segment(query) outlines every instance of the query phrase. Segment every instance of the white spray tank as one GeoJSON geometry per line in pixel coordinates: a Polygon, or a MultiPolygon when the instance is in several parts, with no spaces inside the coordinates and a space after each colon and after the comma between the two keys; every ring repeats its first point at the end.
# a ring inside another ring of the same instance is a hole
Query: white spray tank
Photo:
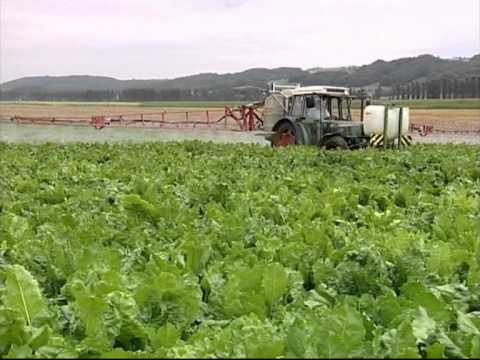
{"type": "MultiPolygon", "coordinates": [[[[384,134],[385,105],[369,105],[364,110],[364,118],[363,122],[364,132],[366,136],[370,136],[374,134],[384,134]]],[[[387,139],[391,140],[398,137],[400,112],[400,107],[395,107],[389,106],[387,120],[387,139]]],[[[403,107],[401,136],[408,133],[410,124],[409,111],[409,107],[403,107]]]]}

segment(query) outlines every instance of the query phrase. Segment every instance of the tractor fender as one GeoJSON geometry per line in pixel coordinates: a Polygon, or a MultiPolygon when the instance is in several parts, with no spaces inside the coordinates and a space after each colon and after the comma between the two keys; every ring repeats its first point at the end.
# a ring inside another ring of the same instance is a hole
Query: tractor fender
{"type": "Polygon", "coordinates": [[[295,127],[295,123],[292,120],[288,119],[284,118],[286,119],[282,119],[276,122],[272,129],[272,131],[276,132],[281,125],[285,123],[289,123],[293,126],[295,127]]]}
{"type": "Polygon", "coordinates": [[[303,124],[299,123],[287,118],[285,118],[280,120],[273,126],[272,131],[276,132],[281,125],[285,123],[288,123],[294,127],[295,131],[296,137],[298,137],[298,144],[300,144],[305,145],[310,144],[309,138],[310,139],[308,132],[306,128],[303,124]]]}

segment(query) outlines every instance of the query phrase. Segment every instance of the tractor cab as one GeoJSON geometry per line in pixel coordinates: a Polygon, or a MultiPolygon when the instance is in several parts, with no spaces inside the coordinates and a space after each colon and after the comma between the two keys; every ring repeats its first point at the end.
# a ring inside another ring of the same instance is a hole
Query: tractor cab
{"type": "Polygon", "coordinates": [[[316,145],[330,149],[336,148],[351,149],[365,147],[369,144],[363,132],[363,125],[361,121],[353,121],[351,107],[354,97],[350,96],[348,88],[327,86],[310,86],[308,87],[297,87],[281,93],[273,94],[265,101],[264,120],[265,131],[271,131],[270,139],[272,146],[277,147],[297,144],[316,145]],[[275,115],[270,111],[276,107],[275,115]],[[284,111],[279,111],[279,103],[284,111]],[[273,100],[277,105],[273,104],[273,100]]]}

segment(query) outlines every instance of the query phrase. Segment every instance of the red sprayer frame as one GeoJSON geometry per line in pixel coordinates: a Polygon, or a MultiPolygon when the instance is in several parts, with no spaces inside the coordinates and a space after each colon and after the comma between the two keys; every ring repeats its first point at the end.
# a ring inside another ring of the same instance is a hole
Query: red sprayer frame
{"type": "Polygon", "coordinates": [[[20,123],[26,123],[44,125],[68,125],[91,126],[97,129],[102,129],[108,126],[113,127],[128,127],[131,125],[137,125],[142,127],[181,128],[219,128],[227,130],[252,131],[260,129],[263,125],[262,116],[260,110],[261,104],[252,104],[250,105],[242,105],[236,108],[225,106],[223,110],[219,109],[182,111],[164,111],[156,113],[134,113],[114,115],[94,115],[89,118],[85,117],[32,117],[14,116],[11,120],[20,123]]]}

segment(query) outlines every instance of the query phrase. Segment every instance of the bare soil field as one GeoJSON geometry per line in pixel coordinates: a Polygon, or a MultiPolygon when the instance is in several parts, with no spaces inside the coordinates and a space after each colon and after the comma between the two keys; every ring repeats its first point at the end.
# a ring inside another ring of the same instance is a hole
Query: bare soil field
{"type": "MultiPolygon", "coordinates": [[[[157,118],[163,111],[167,111],[168,119],[177,121],[181,121],[185,116],[185,112],[188,112],[191,119],[198,117],[198,120],[204,120],[208,109],[211,122],[221,117],[224,111],[220,108],[177,108],[143,107],[119,105],[101,105],[89,106],[67,105],[41,105],[19,104],[0,104],[0,119],[9,119],[16,115],[28,117],[57,117],[77,119],[88,119],[95,115],[102,115],[115,117],[122,115],[127,118],[132,117],[138,118],[142,113],[146,119],[154,116],[157,118]]],[[[457,130],[480,131],[480,109],[467,109],[463,110],[455,109],[410,109],[410,122],[420,125],[430,125],[439,130],[457,130]]],[[[353,117],[359,119],[359,110],[353,110],[353,117]]]]}
{"type": "Polygon", "coordinates": [[[223,114],[224,110],[217,107],[208,108],[204,107],[198,108],[193,107],[184,108],[178,107],[172,108],[150,107],[145,107],[118,105],[97,105],[89,106],[67,105],[40,105],[18,104],[0,104],[0,118],[8,119],[14,116],[35,117],[72,117],[73,119],[82,118],[88,119],[95,115],[102,115],[116,117],[121,115],[126,117],[133,116],[139,116],[140,114],[149,115],[158,115],[165,111],[171,114],[183,114],[188,111],[194,115],[197,113],[202,113],[208,110],[212,115],[223,114]]]}
{"type": "Polygon", "coordinates": [[[480,135],[472,134],[451,134],[447,133],[443,134],[439,133],[434,133],[423,137],[417,134],[412,134],[413,139],[414,143],[431,144],[461,144],[480,145],[480,135]]]}

